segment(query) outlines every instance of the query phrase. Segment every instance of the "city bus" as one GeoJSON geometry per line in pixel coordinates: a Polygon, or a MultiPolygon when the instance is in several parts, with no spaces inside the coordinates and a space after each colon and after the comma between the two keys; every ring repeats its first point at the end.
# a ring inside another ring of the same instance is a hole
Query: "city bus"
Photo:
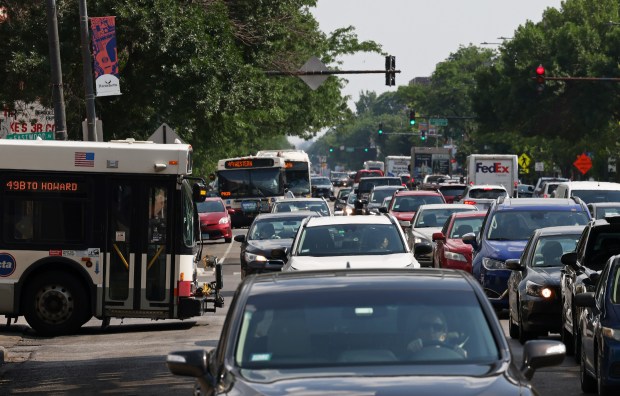
{"type": "Polygon", "coordinates": [[[236,228],[245,226],[249,226],[258,213],[271,211],[271,207],[274,201],[285,196],[285,160],[281,157],[267,157],[250,156],[236,158],[222,159],[218,161],[217,176],[218,189],[220,196],[224,201],[231,216],[231,226],[236,228]]]}
{"type": "Polygon", "coordinates": [[[310,175],[311,165],[308,154],[302,150],[296,150],[286,149],[284,150],[263,150],[258,152],[256,156],[275,156],[284,158],[285,164],[286,189],[294,194],[295,197],[311,197],[311,179],[310,175]]]}
{"type": "Polygon", "coordinates": [[[192,176],[192,147],[186,144],[159,144],[129,140],[106,142],[93,142],[1,139],[0,144],[0,205],[3,221],[0,230],[0,313],[10,321],[22,315],[37,333],[44,335],[72,334],[93,317],[102,320],[105,327],[114,318],[184,319],[212,312],[224,303],[218,292],[222,284],[221,265],[215,264],[215,281],[201,285],[197,282],[197,264],[203,259],[196,202],[204,200],[206,193],[203,180],[192,176]]]}

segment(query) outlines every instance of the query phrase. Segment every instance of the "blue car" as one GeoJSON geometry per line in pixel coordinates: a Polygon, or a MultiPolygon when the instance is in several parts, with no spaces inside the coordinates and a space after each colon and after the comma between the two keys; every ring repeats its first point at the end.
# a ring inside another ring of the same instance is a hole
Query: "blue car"
{"type": "Polygon", "coordinates": [[[532,232],[540,228],[557,226],[578,225],[586,225],[590,220],[590,214],[585,203],[580,198],[556,199],[500,197],[493,202],[487,213],[479,234],[475,235],[471,234],[467,235],[463,238],[464,242],[472,245],[473,250],[472,273],[479,282],[496,310],[508,309],[508,291],[507,286],[511,271],[506,266],[506,260],[519,259],[532,232]]]}
{"type": "Polygon", "coordinates": [[[620,254],[609,258],[600,276],[596,274],[591,276],[598,279],[595,292],[579,293],[575,295],[575,304],[583,308],[579,321],[581,340],[580,378],[582,390],[587,393],[596,391],[600,395],[618,395],[620,391],[620,254]]]}

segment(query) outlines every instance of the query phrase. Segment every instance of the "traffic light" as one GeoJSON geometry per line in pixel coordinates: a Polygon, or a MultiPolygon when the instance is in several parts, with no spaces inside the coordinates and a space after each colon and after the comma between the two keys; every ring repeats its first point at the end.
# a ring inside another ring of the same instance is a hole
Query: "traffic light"
{"type": "Polygon", "coordinates": [[[378,129],[378,134],[381,135],[383,134],[383,123],[380,123],[378,129]]]}
{"type": "Polygon", "coordinates": [[[540,93],[544,90],[545,84],[545,68],[544,68],[541,63],[536,69],[536,75],[537,89],[538,93],[540,93]]]}
{"type": "Polygon", "coordinates": [[[364,148],[364,152],[368,152],[370,150],[368,148],[364,148]]]}
{"type": "Polygon", "coordinates": [[[334,148],[333,147],[329,147],[329,152],[331,152],[329,153],[334,152],[334,148]]]}
{"type": "Polygon", "coordinates": [[[387,86],[394,86],[395,84],[395,56],[386,56],[385,59],[385,71],[386,69],[385,78],[385,82],[387,86]]]}
{"type": "Polygon", "coordinates": [[[422,130],[420,133],[420,137],[422,141],[426,141],[426,130],[422,130]]]}
{"type": "Polygon", "coordinates": [[[411,126],[414,126],[416,123],[416,115],[414,110],[410,110],[409,115],[409,122],[411,126]]]}

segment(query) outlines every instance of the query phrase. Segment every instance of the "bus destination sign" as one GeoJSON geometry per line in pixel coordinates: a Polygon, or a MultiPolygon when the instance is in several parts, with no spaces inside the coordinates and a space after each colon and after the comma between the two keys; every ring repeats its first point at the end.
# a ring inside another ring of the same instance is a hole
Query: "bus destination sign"
{"type": "Polygon", "coordinates": [[[24,192],[81,192],[81,183],[76,182],[62,181],[36,180],[24,180],[15,179],[11,180],[7,180],[5,184],[5,191],[24,192]]]}
{"type": "Polygon", "coordinates": [[[246,159],[242,159],[230,160],[225,162],[225,168],[228,169],[251,168],[272,167],[274,164],[274,160],[271,158],[248,158],[246,159]]]}

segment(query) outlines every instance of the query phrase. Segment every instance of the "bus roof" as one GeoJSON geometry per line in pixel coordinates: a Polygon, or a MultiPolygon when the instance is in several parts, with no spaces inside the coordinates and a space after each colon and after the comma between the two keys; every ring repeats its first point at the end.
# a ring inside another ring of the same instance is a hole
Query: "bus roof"
{"type": "Polygon", "coordinates": [[[309,162],[309,157],[307,153],[302,150],[285,149],[283,150],[262,150],[257,152],[256,156],[263,157],[281,157],[286,160],[293,161],[298,161],[309,162]]]}
{"type": "Polygon", "coordinates": [[[0,169],[35,170],[81,172],[167,174],[187,175],[192,173],[192,147],[187,144],[159,144],[151,142],[142,142],[131,139],[119,141],[105,142],[37,140],[0,139],[0,149],[2,153],[0,157],[0,169]]]}

